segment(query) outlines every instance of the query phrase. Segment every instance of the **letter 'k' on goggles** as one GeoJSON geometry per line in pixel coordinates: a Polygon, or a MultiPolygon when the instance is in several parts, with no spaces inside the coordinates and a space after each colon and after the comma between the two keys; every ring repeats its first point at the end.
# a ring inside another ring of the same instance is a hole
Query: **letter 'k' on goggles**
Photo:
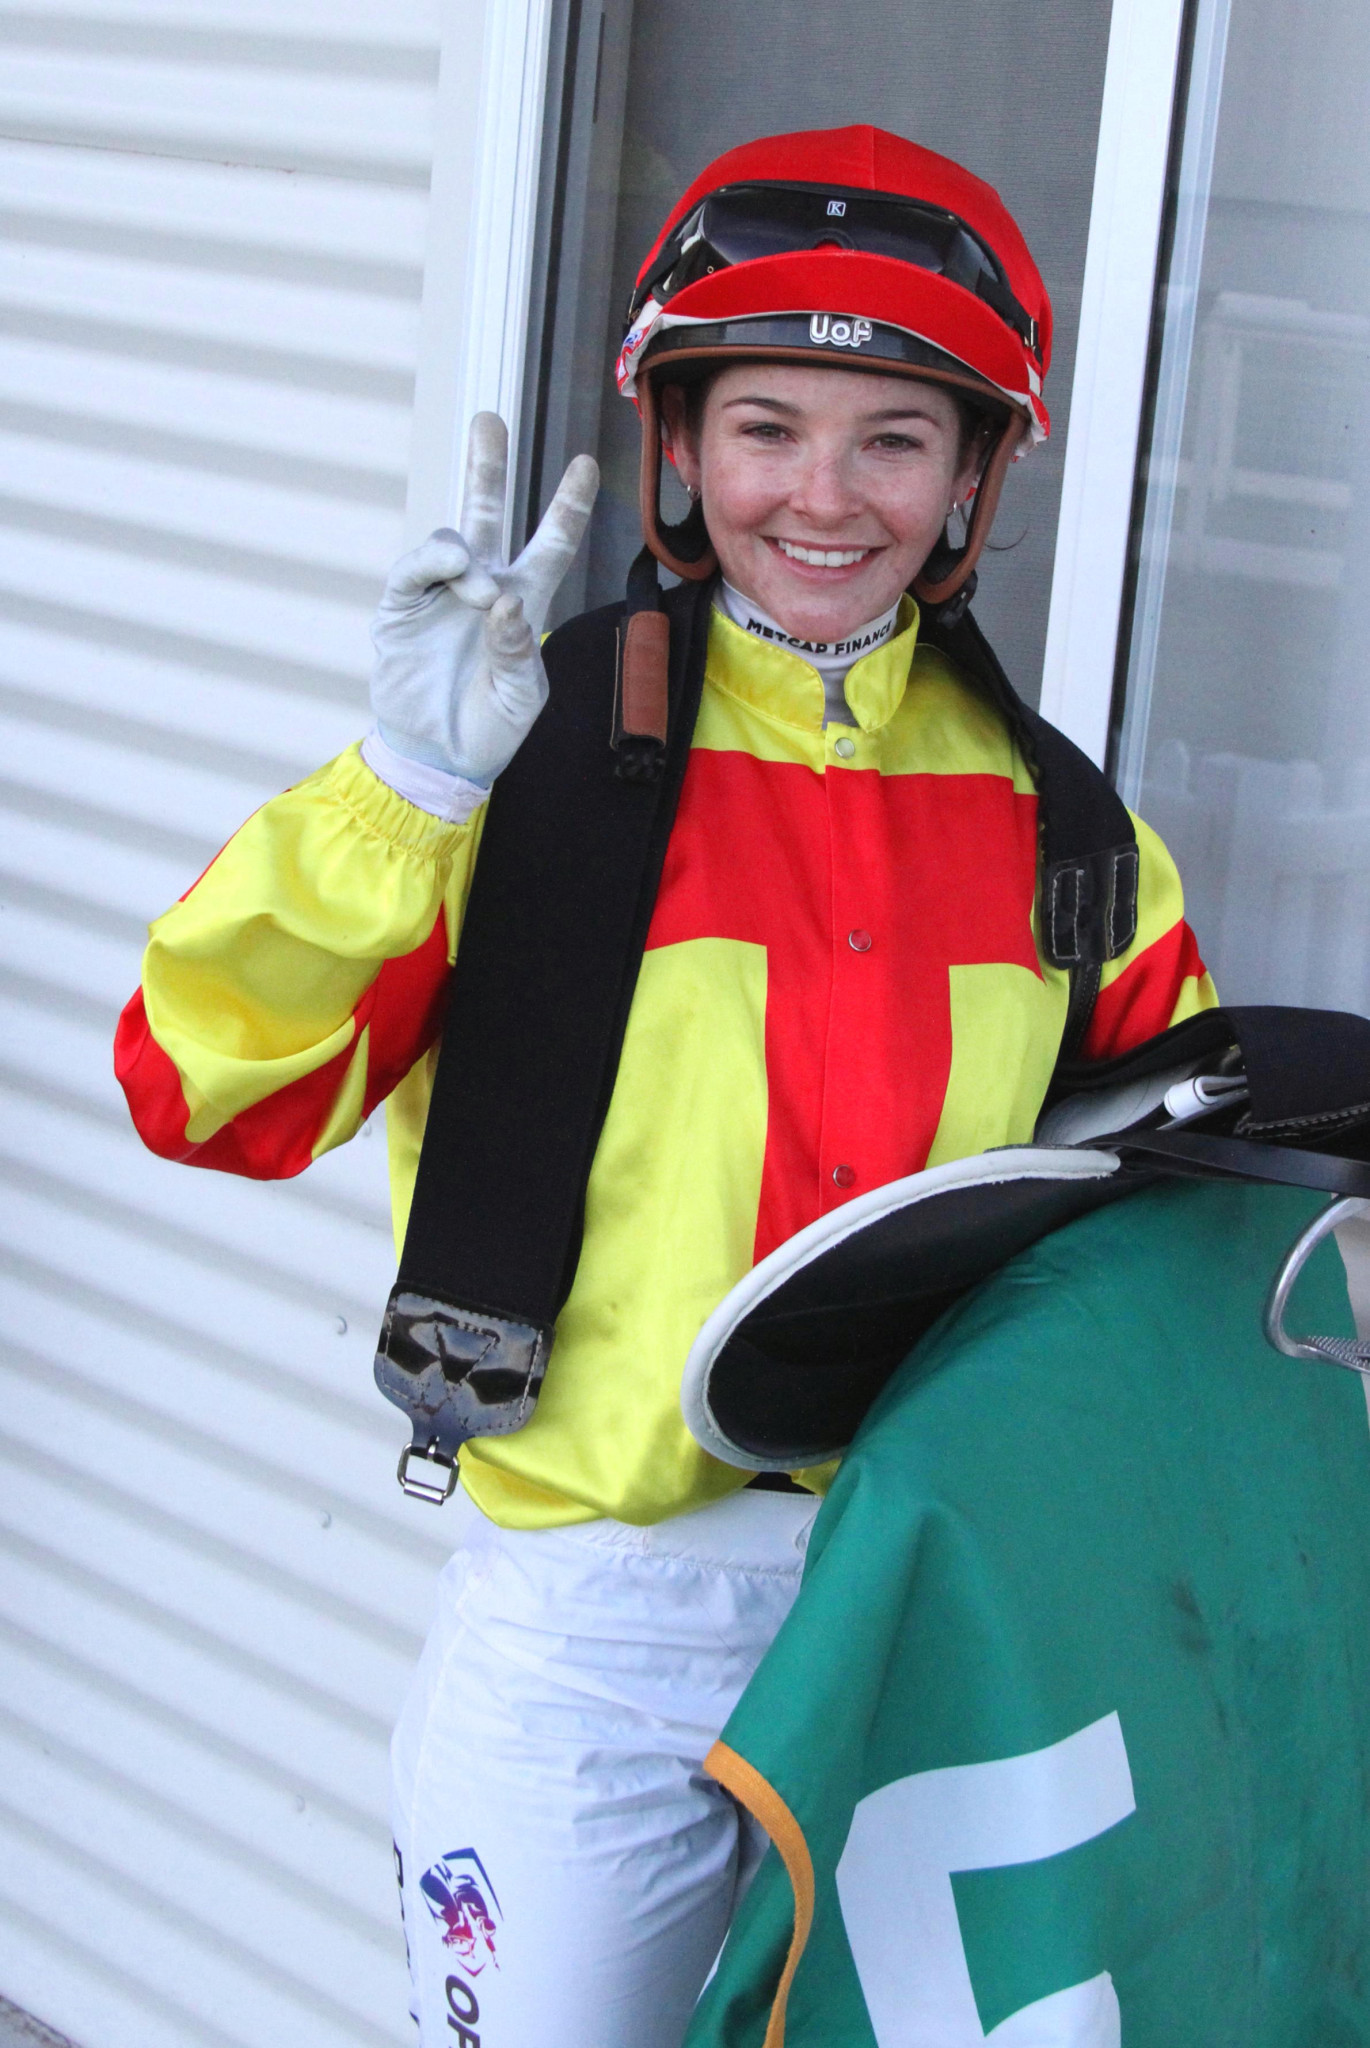
{"type": "Polygon", "coordinates": [[[627,323],[630,329],[650,296],[663,306],[679,291],[716,271],[761,258],[828,248],[853,250],[909,263],[965,288],[990,306],[1040,360],[1039,329],[1009,287],[1003,265],[984,241],[953,213],[911,200],[857,189],[782,182],[760,182],[722,187],[710,194],[670,232],[655,262],[633,290],[627,323]]]}

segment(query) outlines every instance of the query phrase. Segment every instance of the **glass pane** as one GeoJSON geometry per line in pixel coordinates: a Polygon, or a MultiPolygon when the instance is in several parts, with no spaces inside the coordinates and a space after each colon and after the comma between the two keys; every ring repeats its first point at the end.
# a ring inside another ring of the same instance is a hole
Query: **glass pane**
{"type": "Polygon", "coordinates": [[[1370,277],[1370,12],[1361,0],[1233,0],[1229,24],[1218,6],[1200,8],[1160,355],[1155,425],[1145,477],[1120,763],[1122,788],[1168,841],[1180,864],[1200,945],[1224,998],[1370,1010],[1370,277]]]}
{"type": "Polygon", "coordinates": [[[976,613],[1018,687],[1035,700],[1039,688],[1110,11],[1108,0],[1053,0],[1034,8],[1006,8],[994,0],[974,0],[952,10],[920,0],[873,0],[859,11],[795,7],[790,0],[701,0],[687,8],[669,0],[639,0],[633,11],[612,282],[602,328],[604,391],[597,448],[606,480],[595,520],[587,584],[574,600],[596,604],[621,596],[627,565],[641,543],[636,510],[638,449],[637,414],[613,390],[609,371],[622,335],[621,315],[633,277],[670,207],[705,163],[731,146],[769,132],[871,121],[954,157],[996,186],[1020,222],[1052,294],[1057,320],[1055,355],[1046,388],[1054,436],[1011,474],[996,527],[995,548],[983,565],[976,613]]]}

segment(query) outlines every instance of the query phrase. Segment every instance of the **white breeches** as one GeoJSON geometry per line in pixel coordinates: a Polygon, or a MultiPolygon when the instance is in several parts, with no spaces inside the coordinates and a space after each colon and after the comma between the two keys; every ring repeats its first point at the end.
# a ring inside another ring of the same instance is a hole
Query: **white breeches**
{"type": "Polygon", "coordinates": [[[766,1841],[701,1764],[796,1596],[816,1499],[754,1490],[648,1529],[606,1520],[542,1532],[499,1530],[458,1492],[459,1547],[441,1576],[438,1611],[392,1744],[394,1826],[420,2048],[678,2048],[740,1892],[766,1841]]]}

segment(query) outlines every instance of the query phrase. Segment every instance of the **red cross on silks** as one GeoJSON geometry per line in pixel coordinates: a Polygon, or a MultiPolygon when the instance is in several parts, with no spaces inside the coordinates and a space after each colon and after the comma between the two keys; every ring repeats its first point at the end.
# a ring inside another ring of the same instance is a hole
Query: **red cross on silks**
{"type": "Polygon", "coordinates": [[[1005,961],[1041,974],[1029,927],[1036,877],[1036,797],[1017,793],[1003,775],[882,774],[763,761],[744,753],[695,749],[690,758],[647,944],[649,950],[700,938],[728,938],[766,948],[765,1049],[769,1117],[754,1253],[757,1260],[823,1212],[873,1187],[922,1169],[936,1132],[952,1066],[950,970],[955,965],[1005,961]]]}

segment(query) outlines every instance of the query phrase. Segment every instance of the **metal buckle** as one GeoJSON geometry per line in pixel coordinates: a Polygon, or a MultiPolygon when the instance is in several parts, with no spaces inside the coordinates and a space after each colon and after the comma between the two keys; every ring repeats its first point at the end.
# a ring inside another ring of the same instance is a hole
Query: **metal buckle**
{"type": "Polygon", "coordinates": [[[444,1458],[434,1445],[420,1446],[412,1443],[404,1447],[398,1462],[397,1477],[401,1488],[407,1495],[434,1505],[442,1505],[450,1498],[458,1482],[458,1471],[455,1459],[444,1458]],[[412,1459],[420,1459],[432,1464],[446,1474],[446,1484],[440,1487],[436,1480],[411,1477],[408,1468],[412,1459]]]}
{"type": "Polygon", "coordinates": [[[1296,1279],[1314,1248],[1341,1223],[1370,1210],[1370,1203],[1358,1197],[1333,1200],[1300,1235],[1286,1256],[1273,1281],[1264,1307],[1263,1328],[1267,1341],[1284,1356],[1334,1364],[1370,1378],[1370,1344],[1322,1336],[1295,1336],[1285,1330],[1283,1318],[1296,1279]]]}

